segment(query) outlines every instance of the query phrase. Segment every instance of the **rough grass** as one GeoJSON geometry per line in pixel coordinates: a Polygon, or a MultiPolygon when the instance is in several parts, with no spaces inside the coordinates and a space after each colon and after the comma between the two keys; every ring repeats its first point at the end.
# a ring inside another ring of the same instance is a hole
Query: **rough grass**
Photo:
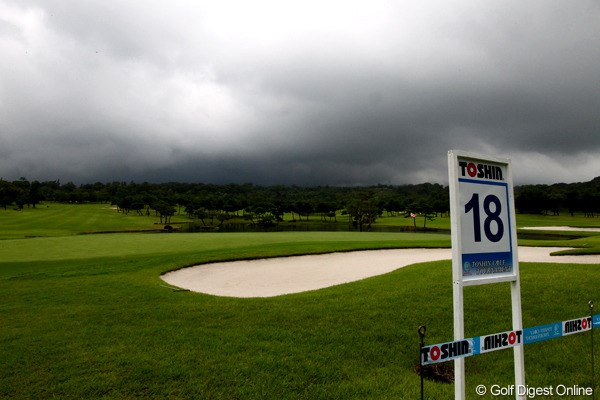
{"type": "MultiPolygon", "coordinates": [[[[117,212],[116,208],[108,204],[67,204],[46,202],[39,205],[35,208],[25,208],[21,211],[7,210],[0,209],[0,218],[3,224],[0,233],[0,239],[59,236],[98,232],[145,231],[161,230],[165,224],[160,224],[160,218],[152,212],[149,216],[132,212],[127,215],[117,212]]],[[[563,213],[559,216],[541,215],[517,214],[517,227],[536,226],[549,226],[600,227],[600,218],[591,218],[578,214],[571,216],[567,213],[563,213]]],[[[396,216],[388,216],[384,213],[377,221],[375,225],[394,227],[413,227],[413,220],[402,215],[396,216]]],[[[446,216],[440,216],[431,221],[427,221],[426,227],[450,230],[450,218],[446,216]]],[[[294,222],[297,226],[322,224],[318,215],[312,215],[309,222],[299,221],[294,222]]],[[[324,225],[337,224],[345,228],[348,224],[347,216],[338,215],[337,222],[327,221],[324,225]]],[[[172,219],[173,224],[191,222],[185,215],[175,215],[172,219]]],[[[423,228],[423,217],[418,216],[416,223],[418,228],[423,228]]],[[[286,213],[283,224],[288,224],[292,216],[286,213]]]]}
{"type": "Polygon", "coordinates": [[[134,213],[127,215],[120,213],[109,204],[79,204],[43,203],[34,208],[25,208],[21,211],[7,210],[0,209],[0,214],[3,224],[0,234],[0,239],[32,237],[64,236],[92,232],[107,232],[137,230],[152,230],[161,229],[164,225],[159,225],[159,218],[153,215],[149,216],[141,216],[134,213]]]}
{"type": "Polygon", "coordinates": [[[60,237],[42,237],[27,239],[0,240],[0,255],[3,261],[38,261],[77,259],[87,259],[99,257],[111,257],[177,255],[184,253],[209,252],[218,252],[220,258],[228,254],[235,259],[309,253],[381,248],[415,248],[450,247],[450,239],[449,235],[405,233],[387,234],[388,233],[326,232],[278,232],[273,233],[142,233],[125,233],[105,235],[87,235],[60,237]],[[256,253],[257,248],[261,249],[260,253],[256,253]],[[250,252],[246,254],[247,248],[250,252]]]}
{"type": "MultiPolygon", "coordinates": [[[[82,208],[72,209],[71,221],[57,231],[55,221],[20,221],[25,232],[38,228],[39,238],[0,240],[0,398],[74,398],[333,399],[411,399],[419,397],[419,378],[413,371],[418,361],[418,325],[427,325],[427,344],[452,339],[452,290],[450,261],[414,265],[380,276],[316,291],[263,299],[238,299],[172,291],[161,286],[160,273],[185,266],[210,261],[372,248],[449,246],[449,235],[338,232],[334,233],[302,232],[247,234],[146,234],[140,233],[70,236],[84,225],[96,230],[119,226],[128,230],[132,225],[121,214],[106,215],[91,222],[92,214],[76,216],[82,208]]],[[[590,298],[600,305],[600,267],[596,265],[520,264],[524,326],[534,326],[585,315],[590,298]]],[[[525,346],[527,385],[590,385],[589,333],[525,346]]],[[[466,336],[475,336],[510,329],[510,297],[508,283],[465,288],[466,336]]],[[[467,398],[474,398],[477,384],[509,386],[513,381],[511,350],[467,358],[467,398]]],[[[426,381],[426,399],[453,398],[453,385],[426,381]]],[[[543,244],[584,244],[599,247],[597,235],[569,240],[531,240],[543,244]]],[[[19,232],[19,225],[12,223],[13,232],[19,232]]],[[[600,365],[596,353],[596,372],[600,365]]]]}
{"type": "MultiPolygon", "coordinates": [[[[414,371],[418,358],[418,325],[427,324],[427,343],[446,341],[452,337],[452,290],[449,261],[415,265],[378,277],[316,291],[264,299],[231,299],[187,292],[173,292],[161,286],[161,272],[197,262],[321,251],[426,243],[441,236],[355,233],[292,234],[129,234],[30,239],[2,242],[0,270],[0,349],[0,398],[190,398],[245,399],[416,398],[419,394],[419,380],[414,371]],[[53,260],[42,259],[55,246],[63,247],[54,251],[53,260]],[[20,251],[28,261],[14,260],[20,251]],[[87,240],[87,250],[81,250],[82,240],[87,240]],[[23,247],[22,243],[36,243],[30,249],[23,247]]],[[[523,264],[522,269],[524,326],[539,325],[586,314],[588,300],[597,298],[600,281],[600,267],[593,265],[523,264]]],[[[589,384],[588,335],[529,345],[525,350],[528,385],[589,384]]],[[[467,288],[465,293],[466,335],[471,336],[506,330],[510,327],[510,297],[507,283],[467,288]]],[[[508,384],[512,383],[512,352],[502,351],[467,359],[467,393],[472,394],[477,384],[508,384]]],[[[453,398],[453,386],[426,381],[427,399],[453,398]]]]}

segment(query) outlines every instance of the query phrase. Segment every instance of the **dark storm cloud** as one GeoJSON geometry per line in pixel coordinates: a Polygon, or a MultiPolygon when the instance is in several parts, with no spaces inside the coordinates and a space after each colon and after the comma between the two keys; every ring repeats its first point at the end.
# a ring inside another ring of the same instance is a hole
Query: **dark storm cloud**
{"type": "Polygon", "coordinates": [[[559,1],[507,2],[368,2],[179,2],[175,3],[91,1],[78,3],[50,1],[6,2],[0,8],[0,78],[0,174],[5,178],[58,179],[82,182],[120,180],[238,182],[301,184],[360,184],[447,181],[446,152],[458,148],[512,158],[517,182],[584,181],[600,174],[600,5],[590,0],[567,4],[559,1]]]}

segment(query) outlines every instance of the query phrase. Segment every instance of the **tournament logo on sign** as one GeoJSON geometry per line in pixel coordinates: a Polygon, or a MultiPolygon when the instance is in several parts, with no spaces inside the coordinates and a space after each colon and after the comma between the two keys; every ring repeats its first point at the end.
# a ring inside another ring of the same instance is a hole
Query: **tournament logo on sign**
{"type": "Polygon", "coordinates": [[[463,263],[463,274],[465,275],[470,275],[471,263],[467,261],[463,263]]]}

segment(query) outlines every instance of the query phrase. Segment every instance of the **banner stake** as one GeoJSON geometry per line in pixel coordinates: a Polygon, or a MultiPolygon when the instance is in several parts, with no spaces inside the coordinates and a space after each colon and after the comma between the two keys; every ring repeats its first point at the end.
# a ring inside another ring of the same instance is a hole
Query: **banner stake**
{"type": "Polygon", "coordinates": [[[421,396],[421,400],[424,400],[424,380],[423,367],[421,355],[421,350],[424,346],[424,339],[426,331],[426,327],[425,325],[421,325],[418,329],[418,333],[420,337],[420,343],[419,360],[420,384],[421,396]]]}

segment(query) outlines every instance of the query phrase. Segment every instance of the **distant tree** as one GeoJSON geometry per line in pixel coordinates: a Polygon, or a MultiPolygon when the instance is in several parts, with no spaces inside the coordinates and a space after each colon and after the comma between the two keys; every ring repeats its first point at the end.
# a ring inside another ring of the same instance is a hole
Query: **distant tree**
{"type": "Polygon", "coordinates": [[[581,206],[585,216],[588,217],[593,217],[600,213],[600,192],[591,189],[587,189],[582,193],[581,198],[581,206]]]}
{"type": "Polygon", "coordinates": [[[551,213],[554,215],[559,215],[560,211],[561,205],[566,202],[566,195],[559,193],[553,192],[548,195],[547,200],[545,213],[551,213]]]}
{"type": "Polygon", "coordinates": [[[130,201],[129,202],[131,211],[135,211],[138,215],[142,216],[143,214],[143,210],[145,209],[146,205],[146,204],[142,195],[138,194],[137,194],[133,196],[128,196],[130,197],[130,201]]]}
{"type": "Polygon", "coordinates": [[[365,225],[369,231],[379,215],[381,215],[383,210],[378,204],[378,199],[373,191],[365,191],[363,192],[357,193],[357,196],[346,200],[345,211],[353,219],[353,223],[359,227],[359,231],[362,232],[365,225]]]}
{"type": "Polygon", "coordinates": [[[434,221],[437,214],[435,211],[434,207],[428,202],[422,202],[419,207],[422,214],[424,218],[423,227],[425,230],[427,221],[434,221]]]}
{"type": "Polygon", "coordinates": [[[51,201],[59,201],[60,191],[60,180],[54,181],[46,181],[42,183],[38,191],[39,197],[40,195],[40,200],[51,201]]]}
{"type": "Polygon", "coordinates": [[[336,220],[336,212],[339,207],[335,201],[331,199],[324,198],[324,199],[318,202],[316,206],[315,211],[319,213],[322,221],[326,220],[326,218],[332,219],[336,220]]]}
{"type": "Polygon", "coordinates": [[[15,190],[16,195],[15,202],[19,210],[23,209],[25,204],[30,205],[30,182],[24,177],[20,177],[19,180],[13,181],[13,186],[15,190]]]}
{"type": "Polygon", "coordinates": [[[159,200],[155,205],[155,209],[158,213],[160,218],[160,224],[169,224],[173,215],[175,215],[176,211],[174,205],[170,203],[166,200],[159,200]],[[164,218],[164,223],[163,221],[164,218]]]}
{"type": "Polygon", "coordinates": [[[395,196],[391,196],[387,198],[383,204],[383,207],[389,215],[393,216],[405,210],[405,206],[403,202],[399,197],[395,196]]]}
{"type": "Polygon", "coordinates": [[[515,208],[521,213],[540,214],[549,207],[549,197],[547,185],[531,185],[526,187],[521,188],[515,196],[515,208]]]}
{"type": "Polygon", "coordinates": [[[41,186],[40,182],[36,180],[32,182],[31,183],[29,189],[29,198],[28,203],[30,203],[31,204],[34,209],[39,202],[40,202],[41,196],[40,190],[41,186]]]}
{"type": "Polygon", "coordinates": [[[194,217],[200,219],[201,223],[202,221],[203,226],[206,226],[205,218],[206,219],[208,218],[209,214],[208,210],[203,207],[197,207],[199,208],[195,208],[193,212],[194,217]]]}
{"type": "Polygon", "coordinates": [[[302,198],[295,201],[294,204],[293,208],[299,216],[304,216],[306,217],[306,221],[308,221],[310,215],[314,210],[313,204],[307,199],[306,198],[302,198]]]}
{"type": "Polygon", "coordinates": [[[2,207],[6,210],[8,206],[9,206],[15,202],[18,196],[18,191],[16,187],[10,182],[0,179],[0,207],[2,207]]]}
{"type": "Polygon", "coordinates": [[[219,211],[221,212],[217,212],[216,217],[219,222],[218,227],[222,226],[224,223],[232,218],[230,214],[227,212],[219,211]]]}

